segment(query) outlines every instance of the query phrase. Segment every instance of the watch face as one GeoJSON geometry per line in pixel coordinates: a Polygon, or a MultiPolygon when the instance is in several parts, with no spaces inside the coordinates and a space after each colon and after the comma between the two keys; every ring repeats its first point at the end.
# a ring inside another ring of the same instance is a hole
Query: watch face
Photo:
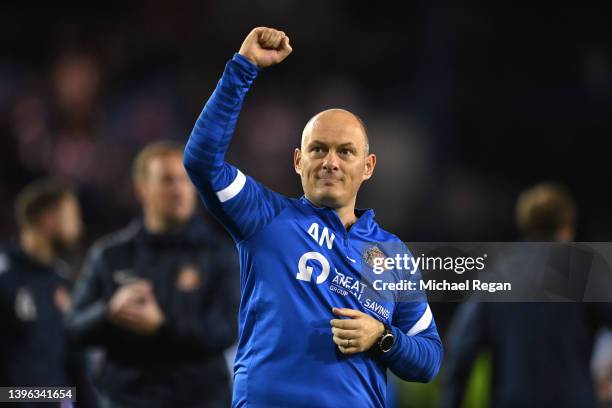
{"type": "Polygon", "coordinates": [[[391,333],[384,335],[380,342],[380,348],[382,352],[388,352],[392,347],[394,343],[394,337],[391,333]]]}

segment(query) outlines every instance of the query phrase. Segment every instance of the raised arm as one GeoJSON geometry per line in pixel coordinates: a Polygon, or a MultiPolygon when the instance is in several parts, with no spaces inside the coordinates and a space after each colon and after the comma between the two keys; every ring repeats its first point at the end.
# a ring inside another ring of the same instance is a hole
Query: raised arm
{"type": "Polygon", "coordinates": [[[285,199],[246,176],[235,167],[225,162],[225,155],[231,140],[246,93],[260,70],[283,61],[292,51],[288,37],[281,31],[263,27],[259,27],[252,30],[245,39],[239,51],[227,64],[222,77],[195,124],[185,149],[184,163],[191,180],[197,188],[206,206],[231,234],[235,241],[239,242],[251,236],[257,229],[266,224],[284,208],[285,199]]]}

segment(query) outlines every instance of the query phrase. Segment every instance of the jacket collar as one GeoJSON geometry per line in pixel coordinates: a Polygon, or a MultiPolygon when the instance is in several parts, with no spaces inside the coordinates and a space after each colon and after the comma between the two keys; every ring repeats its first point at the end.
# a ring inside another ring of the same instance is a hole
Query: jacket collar
{"type": "Polygon", "coordinates": [[[130,223],[130,228],[135,228],[137,239],[154,245],[171,246],[175,246],[186,245],[190,246],[211,245],[213,241],[211,233],[208,226],[199,213],[195,213],[186,223],[171,231],[159,234],[147,231],[145,227],[143,218],[139,217],[135,219],[130,223]]]}
{"type": "Polygon", "coordinates": [[[355,209],[355,215],[357,216],[357,220],[347,231],[338,216],[335,210],[331,208],[322,206],[318,206],[302,195],[299,200],[303,204],[311,208],[327,220],[329,224],[333,226],[335,230],[346,235],[351,234],[357,235],[361,237],[366,237],[372,233],[377,224],[374,219],[375,215],[374,210],[370,208],[366,209],[355,209]]]}

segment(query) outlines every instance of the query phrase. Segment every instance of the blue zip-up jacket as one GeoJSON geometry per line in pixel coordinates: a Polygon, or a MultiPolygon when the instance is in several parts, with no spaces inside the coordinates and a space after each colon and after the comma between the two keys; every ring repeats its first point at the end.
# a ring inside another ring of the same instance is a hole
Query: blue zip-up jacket
{"type": "Polygon", "coordinates": [[[239,316],[239,343],[234,369],[233,407],[385,407],[386,371],[387,367],[404,380],[426,382],[432,379],[438,371],[442,354],[442,347],[430,309],[426,302],[397,302],[374,299],[361,279],[364,263],[364,251],[378,243],[401,243],[400,239],[378,227],[372,210],[357,211],[358,221],[347,231],[333,209],[315,206],[305,198],[291,199],[274,192],[244,174],[224,160],[245,96],[259,69],[237,53],[227,64],[223,76],[196,123],[185,149],[185,165],[207,208],[227,229],[237,244],[241,266],[241,300],[239,316]],[[330,323],[333,307],[351,308],[365,312],[391,326],[396,342],[388,353],[369,352],[347,355],[341,354],[333,342],[330,323]]]}

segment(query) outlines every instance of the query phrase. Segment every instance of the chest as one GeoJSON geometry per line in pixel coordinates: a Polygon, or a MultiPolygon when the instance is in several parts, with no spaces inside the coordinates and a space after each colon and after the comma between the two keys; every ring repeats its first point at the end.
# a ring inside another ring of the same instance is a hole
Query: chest
{"type": "Polygon", "coordinates": [[[374,289],[372,282],[372,266],[368,259],[368,253],[377,244],[346,230],[340,231],[316,216],[308,217],[282,217],[270,225],[256,237],[248,247],[244,248],[243,271],[248,274],[247,279],[260,284],[264,297],[268,291],[277,298],[280,304],[299,304],[300,308],[308,308],[316,310],[329,310],[333,307],[345,307],[363,311],[382,321],[390,322],[396,305],[392,298],[383,296],[374,289]]]}
{"type": "Polygon", "coordinates": [[[70,295],[68,287],[55,277],[52,272],[46,273],[30,273],[22,270],[14,273],[14,278],[10,283],[10,288],[6,293],[7,299],[3,302],[10,312],[8,317],[12,321],[15,330],[36,333],[47,333],[62,329],[63,316],[70,306],[70,295]]]}
{"type": "Polygon", "coordinates": [[[168,247],[152,247],[137,243],[120,253],[115,254],[107,259],[108,269],[104,284],[105,298],[110,298],[120,286],[144,279],[152,283],[157,301],[163,306],[174,304],[179,296],[205,293],[212,283],[215,267],[213,254],[205,248],[182,247],[178,246],[168,247]]]}

